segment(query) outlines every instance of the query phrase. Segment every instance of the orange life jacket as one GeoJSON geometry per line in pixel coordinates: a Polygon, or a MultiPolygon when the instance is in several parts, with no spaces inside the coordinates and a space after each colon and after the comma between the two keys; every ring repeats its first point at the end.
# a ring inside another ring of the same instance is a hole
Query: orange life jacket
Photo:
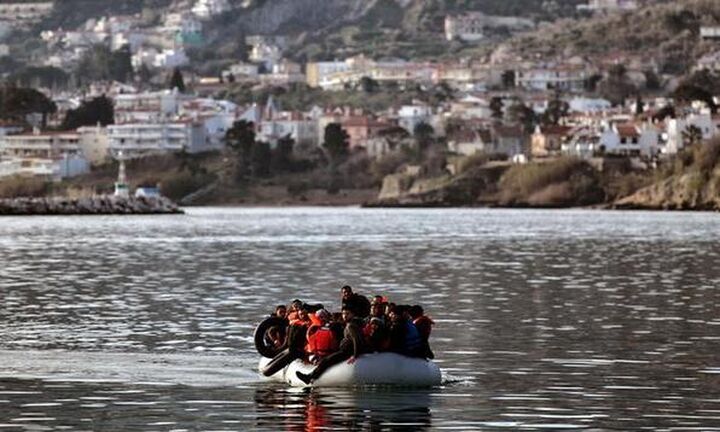
{"type": "Polygon", "coordinates": [[[338,350],[339,344],[334,334],[330,328],[313,325],[308,329],[307,338],[308,342],[306,348],[306,352],[322,357],[326,356],[333,353],[338,350]]]}
{"type": "Polygon", "coordinates": [[[313,313],[311,314],[309,314],[309,316],[310,322],[312,326],[322,326],[322,321],[313,313]]]}

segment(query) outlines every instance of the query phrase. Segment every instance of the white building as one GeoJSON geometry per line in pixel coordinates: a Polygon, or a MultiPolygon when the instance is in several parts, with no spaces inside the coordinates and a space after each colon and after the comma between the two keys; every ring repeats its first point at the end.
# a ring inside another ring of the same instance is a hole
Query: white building
{"type": "Polygon", "coordinates": [[[259,125],[258,140],[266,141],[274,146],[278,140],[289,135],[297,144],[304,145],[317,145],[318,131],[318,121],[300,112],[288,111],[280,111],[269,117],[264,116],[259,125]]]}
{"type": "Polygon", "coordinates": [[[651,157],[657,155],[660,149],[660,136],[659,132],[653,125],[649,124],[619,123],[621,124],[614,124],[601,133],[599,140],[599,150],[607,154],[612,154],[628,156],[638,156],[651,157]]]}
{"type": "Polygon", "coordinates": [[[600,12],[630,11],[638,8],[638,2],[635,0],[589,0],[587,4],[583,5],[578,5],[577,9],[581,11],[600,12]]]}
{"type": "Polygon", "coordinates": [[[700,35],[702,39],[711,40],[720,40],[720,26],[702,26],[700,29],[700,35]]]}
{"type": "Polygon", "coordinates": [[[322,83],[326,82],[329,76],[350,71],[352,67],[351,63],[344,61],[333,61],[331,62],[315,62],[307,63],[306,68],[306,76],[307,84],[311,87],[320,87],[322,83]]]}
{"type": "Polygon", "coordinates": [[[132,65],[136,70],[140,68],[144,65],[150,68],[158,68],[171,69],[189,64],[189,60],[183,48],[173,49],[166,49],[159,51],[154,48],[142,48],[132,55],[131,60],[132,65]]]}
{"type": "Polygon", "coordinates": [[[707,113],[701,114],[693,114],[689,115],[684,118],[672,119],[667,120],[665,135],[665,145],[662,151],[665,154],[670,155],[675,154],[685,146],[686,137],[688,129],[692,127],[697,128],[700,132],[704,141],[718,135],[718,130],[714,123],[711,115],[707,113]]]}
{"type": "Polygon", "coordinates": [[[716,51],[705,55],[698,60],[695,69],[698,70],[707,70],[715,72],[720,71],[720,51],[716,51]]]}
{"type": "Polygon", "coordinates": [[[13,158],[43,158],[50,159],[61,157],[66,154],[71,155],[80,155],[79,138],[78,134],[73,132],[48,133],[41,133],[37,128],[34,132],[14,135],[6,135],[0,138],[0,155],[13,158]]]}
{"type": "Polygon", "coordinates": [[[202,19],[208,19],[216,15],[218,15],[231,10],[231,6],[227,0],[197,0],[191,11],[197,16],[202,19]]]}
{"type": "Polygon", "coordinates": [[[492,16],[486,15],[480,12],[469,12],[464,14],[455,16],[449,15],[445,17],[445,35],[447,40],[450,41],[457,39],[465,41],[477,41],[483,39],[485,32],[494,28],[503,27],[512,30],[522,30],[534,28],[534,24],[532,20],[516,17],[510,17],[492,16]]]}
{"type": "Polygon", "coordinates": [[[146,118],[150,119],[165,118],[169,118],[178,114],[181,102],[186,97],[176,91],[166,90],[164,91],[127,94],[117,94],[114,99],[116,122],[123,123],[131,121],[135,118],[146,118]]]}
{"type": "Polygon", "coordinates": [[[203,29],[202,22],[197,19],[191,14],[179,12],[173,12],[166,15],[163,27],[159,30],[162,32],[175,33],[201,33],[203,29]]]}
{"type": "Polygon", "coordinates": [[[249,63],[244,63],[240,62],[232,65],[227,69],[222,72],[223,79],[228,80],[240,80],[252,78],[256,78],[259,73],[259,68],[257,65],[249,63]]]}
{"type": "Polygon", "coordinates": [[[0,154],[2,154],[2,162],[0,162],[0,176],[22,175],[47,177],[56,180],[83,174],[89,171],[89,164],[83,156],[79,143],[79,137],[77,133],[70,132],[54,133],[41,133],[36,130],[31,133],[4,136],[0,138],[0,154]]]}
{"type": "Polygon", "coordinates": [[[612,108],[612,104],[608,100],[597,98],[575,97],[569,100],[569,109],[571,112],[590,113],[601,112],[609,110],[612,108]]]}
{"type": "Polygon", "coordinates": [[[421,123],[425,123],[429,124],[432,123],[433,111],[431,107],[427,105],[415,104],[417,105],[406,105],[401,107],[398,111],[398,122],[399,126],[405,129],[411,134],[413,134],[417,125],[421,123]]]}
{"type": "Polygon", "coordinates": [[[109,125],[107,128],[109,140],[109,147],[111,155],[115,158],[121,152],[124,157],[128,159],[136,158],[159,153],[178,152],[184,150],[190,152],[197,152],[198,147],[204,147],[205,135],[201,125],[186,120],[186,122],[158,123],[136,123],[109,125]]]}
{"type": "Polygon", "coordinates": [[[538,91],[556,90],[574,92],[580,92],[584,90],[586,81],[590,76],[590,71],[581,66],[577,67],[570,65],[562,65],[560,66],[537,66],[518,69],[515,74],[516,86],[527,90],[538,91]]]}
{"type": "Polygon", "coordinates": [[[23,26],[37,22],[51,13],[54,7],[54,1],[33,1],[29,2],[12,2],[0,3],[0,18],[14,26],[23,26]]]}

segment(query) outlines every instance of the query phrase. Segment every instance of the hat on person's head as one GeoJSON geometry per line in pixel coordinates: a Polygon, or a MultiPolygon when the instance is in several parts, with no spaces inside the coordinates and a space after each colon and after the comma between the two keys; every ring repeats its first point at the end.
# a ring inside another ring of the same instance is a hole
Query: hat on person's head
{"type": "Polygon", "coordinates": [[[377,317],[374,317],[370,319],[370,322],[371,324],[374,323],[381,325],[385,324],[384,323],[383,320],[377,317]]]}
{"type": "Polygon", "coordinates": [[[315,315],[316,317],[324,321],[328,321],[331,320],[332,316],[326,309],[321,309],[317,311],[316,310],[315,315]]]}

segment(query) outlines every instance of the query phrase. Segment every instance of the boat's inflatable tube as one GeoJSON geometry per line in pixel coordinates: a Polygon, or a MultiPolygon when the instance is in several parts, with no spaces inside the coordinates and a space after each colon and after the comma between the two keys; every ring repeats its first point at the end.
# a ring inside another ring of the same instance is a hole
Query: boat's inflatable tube
{"type": "MultiPolygon", "coordinates": [[[[349,364],[345,361],[330,368],[318,379],[311,385],[315,387],[341,387],[371,385],[392,385],[412,387],[427,387],[441,385],[441,373],[439,367],[432,361],[423,359],[406,357],[395,353],[386,352],[361,355],[353,364],[349,364]]],[[[296,372],[310,373],[315,366],[296,359],[289,365],[274,375],[270,379],[284,382],[297,387],[306,387],[309,386],[297,378],[296,372]]],[[[259,367],[260,371],[269,363],[271,359],[261,358],[259,367]]]]}
{"type": "Polygon", "coordinates": [[[276,356],[281,350],[269,344],[266,336],[268,331],[274,327],[281,331],[282,335],[286,333],[287,321],[279,317],[272,316],[267,318],[258,325],[254,333],[254,342],[256,349],[262,356],[270,359],[276,356]]]}

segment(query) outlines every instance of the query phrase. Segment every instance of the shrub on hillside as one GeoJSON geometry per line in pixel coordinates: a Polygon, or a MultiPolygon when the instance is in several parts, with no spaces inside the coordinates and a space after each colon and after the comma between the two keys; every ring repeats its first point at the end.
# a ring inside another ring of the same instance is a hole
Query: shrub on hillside
{"type": "Polygon", "coordinates": [[[164,180],[161,184],[161,193],[165,196],[173,200],[179,200],[209,185],[215,180],[215,176],[210,174],[203,174],[193,175],[187,172],[182,172],[164,180]]]}
{"type": "Polygon", "coordinates": [[[507,205],[562,206],[573,205],[587,205],[600,202],[604,199],[604,192],[600,186],[597,174],[593,168],[582,160],[571,158],[563,158],[551,162],[512,166],[499,181],[500,197],[501,204],[507,205]]]}
{"type": "Polygon", "coordinates": [[[4,179],[0,181],[0,198],[34,197],[40,197],[48,195],[51,192],[52,184],[43,179],[37,178],[30,178],[17,176],[13,176],[4,179]]]}

